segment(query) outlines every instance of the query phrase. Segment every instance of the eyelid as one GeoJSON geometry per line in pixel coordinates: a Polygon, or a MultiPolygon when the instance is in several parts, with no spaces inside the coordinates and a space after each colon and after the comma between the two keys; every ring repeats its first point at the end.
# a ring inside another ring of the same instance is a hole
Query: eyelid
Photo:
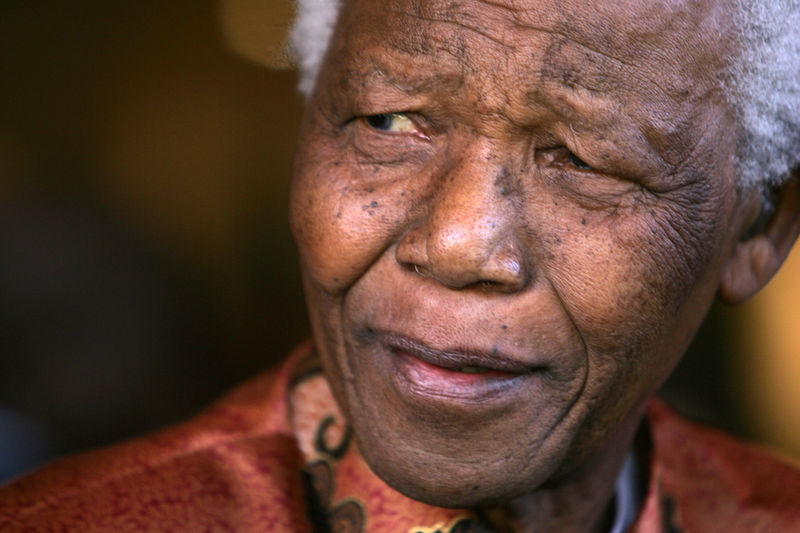
{"type": "Polygon", "coordinates": [[[568,165],[580,171],[589,172],[602,172],[586,161],[565,145],[561,145],[540,150],[541,155],[547,154],[545,161],[560,166],[564,166],[568,165]]]}
{"type": "Polygon", "coordinates": [[[387,112],[385,113],[377,113],[364,115],[357,117],[357,120],[363,124],[372,131],[382,134],[391,135],[412,135],[423,140],[429,141],[430,137],[424,130],[420,124],[414,113],[408,112],[387,112]],[[369,123],[369,119],[380,117],[401,117],[407,120],[415,128],[411,131],[393,131],[381,129],[369,123]]]}

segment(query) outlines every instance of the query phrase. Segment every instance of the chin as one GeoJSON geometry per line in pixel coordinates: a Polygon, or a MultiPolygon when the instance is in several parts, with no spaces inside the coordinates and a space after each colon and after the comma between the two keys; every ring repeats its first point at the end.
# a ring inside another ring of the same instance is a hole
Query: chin
{"type": "Polygon", "coordinates": [[[490,482],[491,475],[474,467],[468,467],[466,471],[455,469],[424,468],[426,475],[417,475],[416,468],[394,467],[383,462],[373,465],[368,459],[368,463],[378,476],[394,489],[411,498],[433,506],[449,508],[476,508],[491,507],[510,500],[528,491],[535,490],[535,486],[526,489],[516,487],[509,482],[490,482]]]}
{"type": "Polygon", "coordinates": [[[503,452],[494,457],[474,457],[458,459],[453,457],[435,457],[420,449],[399,446],[385,447],[386,443],[393,440],[381,440],[382,445],[374,443],[371,438],[361,439],[357,437],[357,442],[363,457],[374,473],[395,490],[411,498],[434,506],[450,508],[489,508],[511,500],[521,495],[535,490],[547,481],[559,464],[561,457],[543,457],[541,462],[522,460],[527,463],[525,469],[519,468],[520,458],[507,458],[503,452]]]}

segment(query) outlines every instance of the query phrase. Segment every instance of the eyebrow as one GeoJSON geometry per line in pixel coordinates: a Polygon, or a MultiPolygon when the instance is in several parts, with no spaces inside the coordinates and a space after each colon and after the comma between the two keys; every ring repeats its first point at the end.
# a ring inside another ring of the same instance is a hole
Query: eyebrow
{"type": "Polygon", "coordinates": [[[416,69],[410,64],[405,68],[400,69],[389,67],[382,61],[370,59],[366,67],[350,70],[348,71],[356,76],[347,76],[346,83],[350,85],[359,85],[363,87],[370,85],[379,85],[388,86],[407,94],[419,94],[440,91],[455,91],[463,87],[465,81],[463,75],[455,72],[447,72],[435,71],[429,68],[416,69]]]}

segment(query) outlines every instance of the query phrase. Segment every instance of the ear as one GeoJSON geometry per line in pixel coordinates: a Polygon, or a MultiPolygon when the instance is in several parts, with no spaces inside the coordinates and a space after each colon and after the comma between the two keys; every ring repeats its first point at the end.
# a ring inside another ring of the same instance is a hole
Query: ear
{"type": "Polygon", "coordinates": [[[800,170],[794,172],[792,178],[783,185],[779,191],[777,207],[765,229],[738,243],[734,252],[724,268],[719,293],[720,297],[725,303],[734,304],[743,302],[760,290],[778,270],[788,255],[800,232],[800,170]]]}
{"type": "Polygon", "coordinates": [[[749,236],[737,244],[722,273],[719,294],[721,301],[730,304],[741,303],[755,294],[768,282],[781,266],[791,250],[800,232],[800,168],[778,191],[778,205],[765,229],[749,236]]]}

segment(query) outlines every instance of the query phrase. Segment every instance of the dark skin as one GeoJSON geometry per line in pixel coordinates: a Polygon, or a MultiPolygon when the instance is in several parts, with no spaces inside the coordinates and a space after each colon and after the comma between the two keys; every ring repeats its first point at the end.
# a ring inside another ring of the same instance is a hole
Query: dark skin
{"type": "Polygon", "coordinates": [[[578,1],[352,1],[346,3],[305,119],[292,190],[291,223],[299,248],[313,331],[335,397],[352,424],[360,450],[371,468],[395,489],[432,505],[483,508],[498,528],[514,531],[581,532],[600,530],[616,476],[650,398],[678,362],[719,289],[731,302],[745,298],[768,280],[797,236],[797,190],[787,187],[790,208],[783,205],[768,233],[742,240],[759,211],[759,194],[740,189],[732,156],[737,140],[733,113],[717,90],[717,78],[736,46],[729,39],[730,20],[715,0],[663,2],[602,1],[588,9],[578,1]]]}

